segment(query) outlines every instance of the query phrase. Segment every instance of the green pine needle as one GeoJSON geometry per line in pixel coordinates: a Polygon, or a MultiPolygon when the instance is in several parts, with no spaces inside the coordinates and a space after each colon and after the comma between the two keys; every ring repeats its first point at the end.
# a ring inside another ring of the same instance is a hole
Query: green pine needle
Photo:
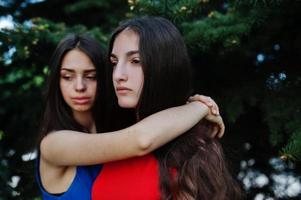
{"type": "Polygon", "coordinates": [[[285,160],[300,161],[301,161],[301,129],[295,131],[290,139],[289,143],[284,147],[280,153],[281,155],[281,159],[285,160]]]}

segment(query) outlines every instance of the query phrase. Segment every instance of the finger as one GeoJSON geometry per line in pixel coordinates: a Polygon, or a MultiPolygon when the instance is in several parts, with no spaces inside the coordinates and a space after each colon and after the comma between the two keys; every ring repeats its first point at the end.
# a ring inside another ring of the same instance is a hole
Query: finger
{"type": "Polygon", "coordinates": [[[201,95],[203,96],[199,98],[205,99],[203,100],[209,103],[207,104],[213,106],[211,107],[215,106],[215,102],[213,101],[211,97],[201,95]]]}
{"type": "Polygon", "coordinates": [[[219,108],[216,102],[210,97],[208,97],[209,100],[213,106],[212,107],[212,113],[216,115],[219,115],[219,108]]]}
{"type": "Polygon", "coordinates": [[[219,138],[222,138],[224,134],[225,130],[225,126],[224,123],[222,123],[218,126],[220,127],[218,135],[219,138]]]}
{"type": "Polygon", "coordinates": [[[208,97],[209,96],[206,96],[202,95],[196,94],[193,96],[191,97],[193,98],[205,100],[209,100],[208,97]]]}
{"type": "Polygon", "coordinates": [[[189,102],[198,101],[199,101],[199,98],[198,100],[196,96],[195,98],[195,94],[194,96],[190,96],[187,101],[189,102]]]}
{"type": "Polygon", "coordinates": [[[219,114],[219,113],[217,105],[213,105],[211,108],[211,110],[213,114],[218,116],[219,114]]]}
{"type": "Polygon", "coordinates": [[[217,111],[217,115],[220,115],[219,107],[217,105],[216,109],[217,111]]]}
{"type": "Polygon", "coordinates": [[[210,102],[210,100],[206,98],[200,97],[200,95],[196,95],[189,98],[190,103],[192,101],[199,101],[203,103],[207,106],[211,108],[210,109],[214,106],[212,102],[211,100],[210,102]]]}
{"type": "Polygon", "coordinates": [[[200,95],[196,94],[196,95],[189,97],[189,102],[194,101],[199,101],[203,103],[209,107],[211,112],[215,115],[219,115],[219,110],[218,106],[214,100],[210,97],[202,95],[200,95]]]}
{"type": "Polygon", "coordinates": [[[213,99],[214,104],[213,102],[214,106],[215,113],[213,114],[217,115],[220,115],[219,108],[217,104],[216,104],[214,100],[213,99]]]}
{"type": "Polygon", "coordinates": [[[218,106],[214,100],[210,97],[204,97],[205,101],[208,102],[208,106],[210,104],[211,105],[210,108],[212,113],[216,115],[219,115],[219,110],[218,106]]]}
{"type": "Polygon", "coordinates": [[[214,138],[218,135],[219,131],[219,130],[218,126],[214,125],[213,127],[213,131],[212,132],[211,137],[214,138]]]}
{"type": "Polygon", "coordinates": [[[217,104],[212,100],[214,102],[212,104],[214,105],[211,107],[212,111],[212,113],[218,116],[219,114],[220,116],[219,108],[217,104]]]}
{"type": "Polygon", "coordinates": [[[195,98],[189,98],[187,102],[186,103],[186,104],[194,102],[199,102],[207,106],[208,107],[210,112],[212,112],[212,107],[213,105],[207,103],[209,102],[205,102],[199,99],[195,98]]]}

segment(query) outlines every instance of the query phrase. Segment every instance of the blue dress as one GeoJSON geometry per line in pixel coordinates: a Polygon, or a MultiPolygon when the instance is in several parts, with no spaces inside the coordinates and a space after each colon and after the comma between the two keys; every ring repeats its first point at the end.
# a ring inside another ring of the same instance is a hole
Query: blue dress
{"type": "Polygon", "coordinates": [[[39,167],[39,159],[37,159],[36,177],[38,185],[42,194],[42,199],[45,200],[91,200],[91,192],[93,183],[100,171],[102,167],[102,165],[81,166],[77,166],[76,169],[76,173],[74,178],[71,184],[67,190],[67,191],[63,193],[58,195],[56,194],[51,194],[46,191],[42,185],[40,176],[39,167]]]}

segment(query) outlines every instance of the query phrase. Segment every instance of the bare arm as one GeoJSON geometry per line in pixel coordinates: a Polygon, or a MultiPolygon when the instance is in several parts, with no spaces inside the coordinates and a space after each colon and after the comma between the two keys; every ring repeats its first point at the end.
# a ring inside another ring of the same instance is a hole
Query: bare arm
{"type": "Polygon", "coordinates": [[[95,164],[124,159],[131,157],[144,155],[154,150],[172,140],[188,130],[208,114],[208,107],[202,103],[198,102],[191,102],[191,103],[181,106],[170,108],[154,114],[127,128],[118,131],[99,134],[84,134],[79,132],[67,130],[57,131],[46,136],[42,141],[40,145],[41,156],[50,163],[57,166],[86,165],[95,164]]]}

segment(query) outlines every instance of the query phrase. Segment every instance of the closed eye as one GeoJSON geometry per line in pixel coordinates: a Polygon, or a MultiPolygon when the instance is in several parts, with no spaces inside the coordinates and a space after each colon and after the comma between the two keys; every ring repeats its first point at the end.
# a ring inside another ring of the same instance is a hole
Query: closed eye
{"type": "Polygon", "coordinates": [[[61,75],[61,78],[67,81],[71,81],[73,77],[70,75],[61,75]]]}
{"type": "Polygon", "coordinates": [[[96,75],[88,75],[87,74],[86,79],[91,80],[96,80],[96,75]]]}

